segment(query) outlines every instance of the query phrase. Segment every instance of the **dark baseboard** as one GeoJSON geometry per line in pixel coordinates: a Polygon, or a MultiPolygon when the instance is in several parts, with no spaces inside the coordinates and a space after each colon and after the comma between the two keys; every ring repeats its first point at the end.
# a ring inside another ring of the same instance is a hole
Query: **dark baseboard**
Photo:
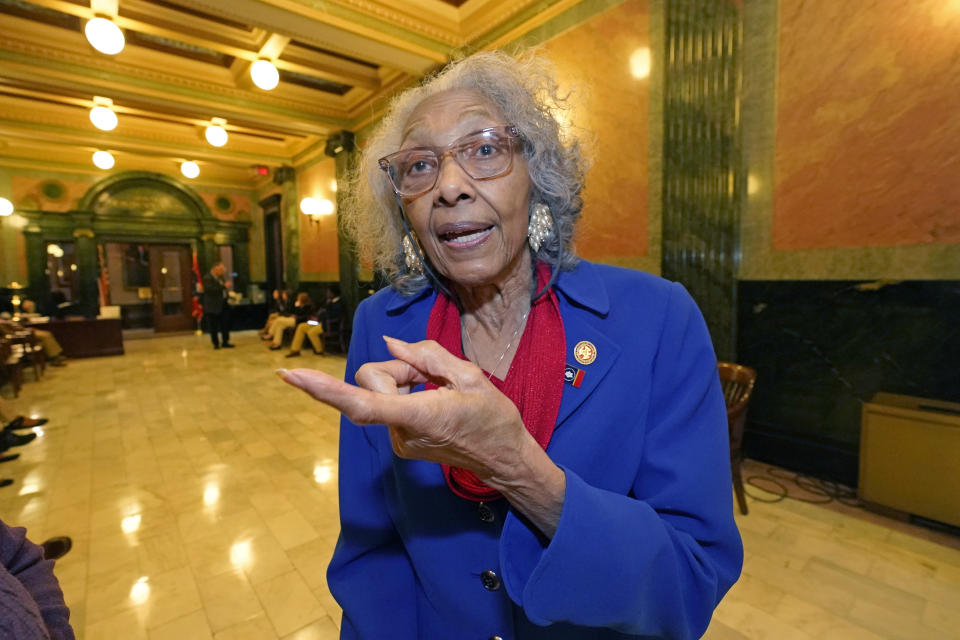
{"type": "Polygon", "coordinates": [[[855,489],[858,483],[859,456],[858,452],[843,448],[835,444],[819,442],[772,430],[760,424],[750,423],[745,433],[744,444],[745,455],[749,458],[815,477],[834,481],[855,489]]]}

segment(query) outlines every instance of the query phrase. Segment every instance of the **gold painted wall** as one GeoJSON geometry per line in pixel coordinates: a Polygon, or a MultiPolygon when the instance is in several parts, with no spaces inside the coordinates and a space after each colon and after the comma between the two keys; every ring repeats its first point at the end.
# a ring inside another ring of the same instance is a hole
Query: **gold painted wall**
{"type": "Polygon", "coordinates": [[[744,129],[750,176],[748,202],[742,226],[742,259],[740,277],[744,279],[956,279],[960,274],[960,121],[960,3],[950,0],[890,0],[868,7],[830,0],[754,0],[746,9],[744,129]]]}
{"type": "MultiPolygon", "coordinates": [[[[339,265],[336,209],[333,214],[320,216],[314,221],[304,215],[300,216],[300,261],[301,281],[339,281],[339,265]]],[[[336,174],[334,158],[326,158],[308,167],[298,170],[297,175],[298,196],[300,200],[306,197],[329,200],[336,208],[336,192],[334,188],[336,174]]]]}
{"type": "Polygon", "coordinates": [[[659,272],[659,250],[650,251],[651,242],[659,244],[659,238],[649,233],[648,206],[649,186],[648,137],[650,89],[649,75],[637,79],[631,72],[631,56],[644,48],[649,55],[651,46],[649,4],[646,0],[629,0],[592,17],[545,42],[542,49],[556,64],[562,90],[571,90],[570,131],[585,142],[592,166],[588,172],[584,192],[584,207],[576,238],[578,254],[588,259],[659,272]]]}

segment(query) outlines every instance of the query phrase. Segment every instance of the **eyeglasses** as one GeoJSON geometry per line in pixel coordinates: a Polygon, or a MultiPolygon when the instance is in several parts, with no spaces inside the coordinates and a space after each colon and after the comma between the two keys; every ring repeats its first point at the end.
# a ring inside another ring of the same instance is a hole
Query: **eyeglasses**
{"type": "Polygon", "coordinates": [[[387,174],[396,193],[404,197],[418,196],[434,188],[438,180],[442,158],[449,154],[453,156],[457,163],[471,178],[479,180],[494,178],[507,173],[512,165],[514,145],[520,136],[518,128],[511,124],[483,129],[464,136],[443,147],[417,147],[398,151],[379,160],[379,166],[387,174]]]}

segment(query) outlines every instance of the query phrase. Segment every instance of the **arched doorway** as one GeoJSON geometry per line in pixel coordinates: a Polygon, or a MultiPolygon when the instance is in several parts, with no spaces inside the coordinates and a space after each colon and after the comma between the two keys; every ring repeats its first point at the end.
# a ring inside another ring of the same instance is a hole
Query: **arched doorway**
{"type": "Polygon", "coordinates": [[[196,273],[202,273],[223,258],[230,263],[235,287],[243,291],[249,282],[248,243],[249,223],[217,219],[196,192],[176,179],[151,172],[124,172],[109,177],[93,185],[81,199],[76,210],[64,213],[48,212],[25,212],[29,222],[25,230],[30,288],[35,296],[46,299],[55,298],[57,291],[57,270],[50,267],[51,245],[58,245],[54,252],[70,253],[74,258],[76,307],[85,315],[95,315],[102,305],[120,306],[124,328],[152,328],[157,331],[193,329],[192,304],[196,273]]]}

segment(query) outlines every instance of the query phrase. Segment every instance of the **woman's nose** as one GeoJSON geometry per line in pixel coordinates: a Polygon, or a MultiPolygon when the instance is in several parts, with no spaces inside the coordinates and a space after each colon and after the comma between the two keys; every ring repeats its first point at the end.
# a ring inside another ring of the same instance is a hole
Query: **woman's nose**
{"type": "Polygon", "coordinates": [[[447,204],[452,204],[460,200],[473,199],[473,186],[470,178],[457,161],[453,153],[448,151],[440,159],[436,193],[438,200],[447,204]]]}

